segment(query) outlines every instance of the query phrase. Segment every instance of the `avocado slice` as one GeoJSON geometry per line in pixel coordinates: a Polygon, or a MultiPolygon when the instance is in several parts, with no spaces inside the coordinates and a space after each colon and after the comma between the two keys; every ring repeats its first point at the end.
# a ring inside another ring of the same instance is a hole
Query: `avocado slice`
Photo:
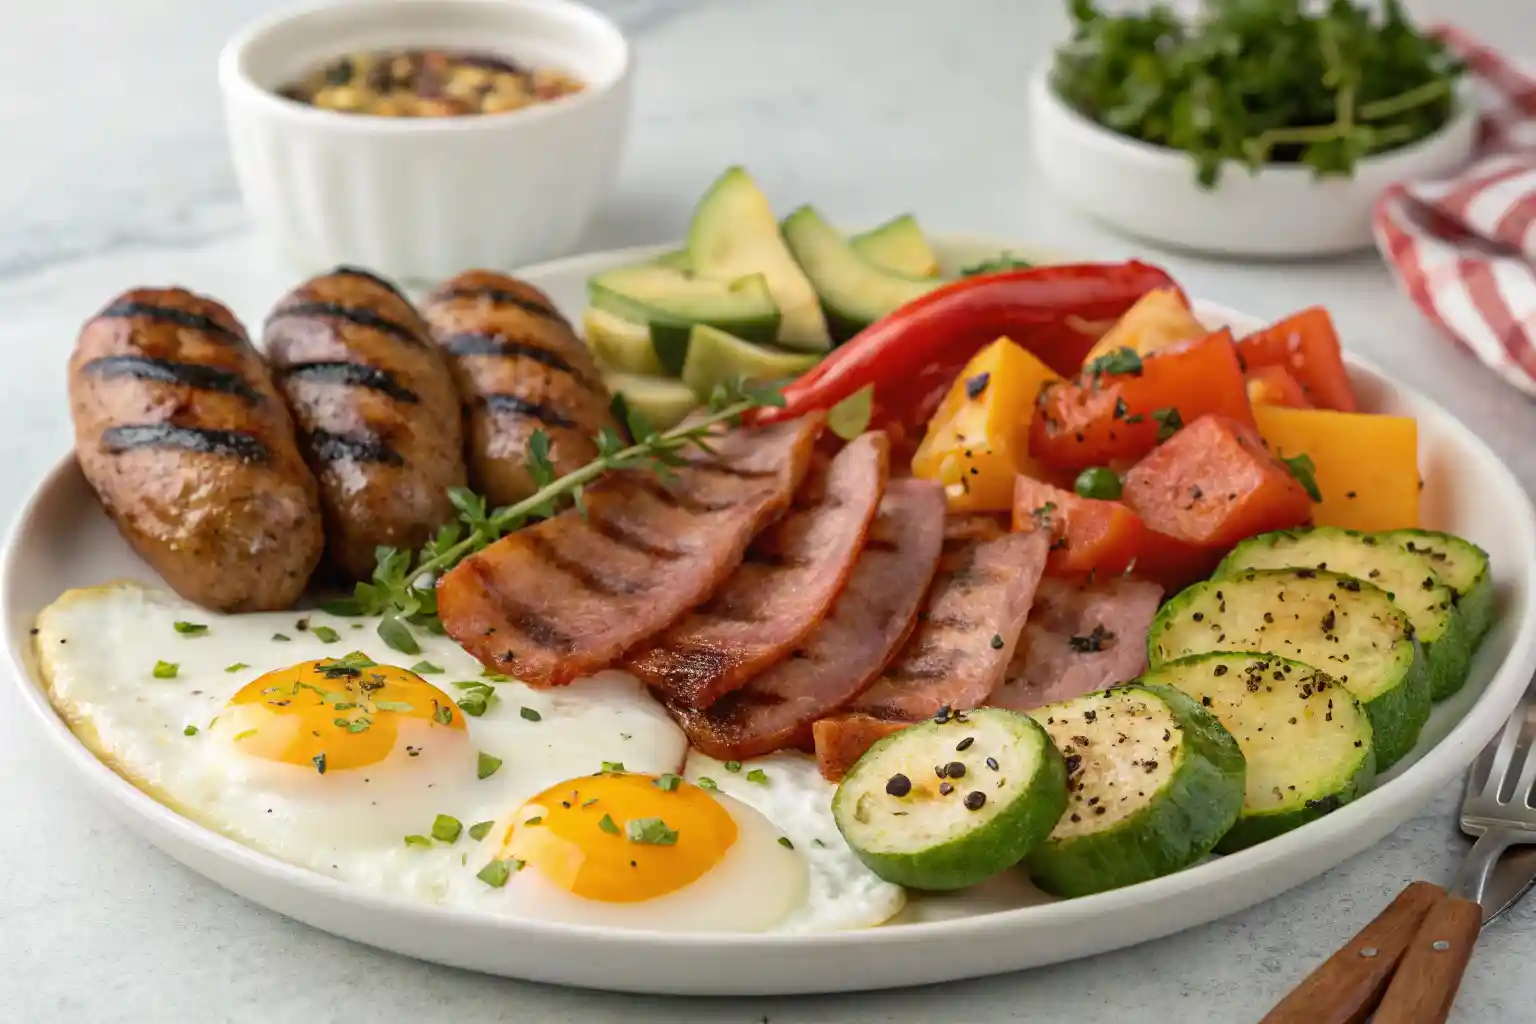
{"type": "Polygon", "coordinates": [[[663,375],[664,371],[652,345],[650,330],[645,323],[632,321],[595,307],[588,307],[583,314],[583,328],[587,346],[602,369],[633,374],[663,375]]]}
{"type": "Polygon", "coordinates": [[[704,279],[670,267],[651,264],[609,270],[591,277],[587,285],[592,306],[628,320],[647,324],[656,356],[667,373],[679,375],[685,360],[691,328],[698,323],[707,323],[749,340],[770,341],[776,336],[781,318],[762,274],[752,274],[732,280],[704,279]]]}
{"type": "Polygon", "coordinates": [[[785,241],[818,292],[833,338],[839,342],[845,341],[870,324],[942,284],[938,279],[910,277],[881,268],[858,254],[845,239],[812,208],[805,206],[791,214],[782,225],[785,241]]]}
{"type": "Polygon", "coordinates": [[[686,249],[667,251],[656,258],[654,262],[659,265],[687,272],[692,272],[692,261],[686,249]]]}
{"type": "Polygon", "coordinates": [[[937,277],[940,272],[937,258],[912,214],[903,214],[849,239],[850,248],[862,258],[886,270],[909,277],[937,277]]]}
{"type": "Polygon", "coordinates": [[[749,274],[761,274],[781,314],[777,340],[782,346],[802,351],[826,351],[832,344],[815,290],[781,238],[769,201],[743,168],[733,166],[720,177],[699,202],[688,233],[688,254],[694,273],[703,278],[732,280],[749,274]]]}
{"type": "Polygon", "coordinates": [[[611,394],[621,395],[629,409],[643,417],[647,424],[657,431],[670,429],[700,405],[699,400],[692,390],[675,378],[616,372],[604,374],[604,381],[611,394]]]}
{"type": "Polygon", "coordinates": [[[725,381],[743,378],[753,382],[768,382],[794,378],[816,364],[820,358],[818,354],[792,352],[756,345],[713,327],[701,324],[693,328],[687,355],[681,374],[682,380],[702,400],[707,400],[717,384],[725,381]]]}

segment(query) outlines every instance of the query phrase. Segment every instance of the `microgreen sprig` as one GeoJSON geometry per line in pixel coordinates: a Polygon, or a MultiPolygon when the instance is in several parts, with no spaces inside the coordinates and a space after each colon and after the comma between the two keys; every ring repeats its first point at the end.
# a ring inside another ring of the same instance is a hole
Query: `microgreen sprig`
{"type": "Polygon", "coordinates": [[[357,584],[352,595],[326,604],[325,610],[336,615],[381,615],[377,633],[389,647],[410,655],[421,651],[410,625],[441,633],[434,588],[437,578],[470,555],[534,521],[550,517],[572,505],[585,515],[585,488],[609,472],[624,470],[653,472],[669,480],[687,462],[682,453],[690,448],[710,451],[710,433],[721,424],[738,424],[745,413],[763,407],[784,405],[779,386],[738,380],[717,384],[705,410],[670,429],[658,432],[617,394],[613,404],[614,419],[626,426],[630,441],[615,427],[605,425],[594,438],[599,457],[563,476],[556,475],[548,433],[538,429],[530,437],[525,467],[538,488],[533,494],[513,504],[491,510],[483,497],[466,488],[451,488],[447,494],[457,513],[457,520],[444,525],[418,553],[382,545],[375,550],[376,564],[371,580],[357,584]]]}

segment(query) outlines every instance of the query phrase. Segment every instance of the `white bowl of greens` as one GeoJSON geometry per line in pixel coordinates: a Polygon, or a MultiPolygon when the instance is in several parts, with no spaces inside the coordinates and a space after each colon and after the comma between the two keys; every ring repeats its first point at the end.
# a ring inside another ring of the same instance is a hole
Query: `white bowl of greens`
{"type": "Polygon", "coordinates": [[[1298,257],[1343,253],[1370,246],[1373,202],[1393,182],[1445,175],[1468,161],[1475,143],[1476,111],[1454,61],[1437,42],[1421,34],[1389,3],[1380,14],[1338,5],[1308,17],[1295,16],[1296,0],[1265,0],[1244,5],[1205,4],[1205,13],[1186,21],[1165,10],[1110,17],[1085,4],[1074,5],[1075,34],[1029,82],[1031,140],[1044,179],[1062,197],[1106,225],[1149,241],[1224,256],[1298,257]]]}

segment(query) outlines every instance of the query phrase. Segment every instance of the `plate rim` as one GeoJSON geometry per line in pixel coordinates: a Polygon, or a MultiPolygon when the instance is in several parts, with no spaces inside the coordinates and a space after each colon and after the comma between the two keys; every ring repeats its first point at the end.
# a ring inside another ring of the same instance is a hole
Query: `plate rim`
{"type": "MultiPolygon", "coordinates": [[[[1340,810],[1263,844],[1147,882],[1090,896],[933,921],[911,922],[843,932],[785,933],[674,932],[573,924],[500,916],[476,909],[439,906],[385,895],[279,860],[196,823],[153,799],[92,755],[53,708],[33,665],[20,609],[13,606],[17,562],[40,505],[78,469],[72,450],[30,483],[26,496],[6,529],[0,553],[0,620],[7,625],[4,643],[18,694],[37,721],[34,727],[129,827],[175,860],[208,878],[210,873],[161,842],[162,837],[309,897],[338,901],[355,911],[386,915],[403,924],[447,925],[535,943],[542,939],[583,943],[599,951],[620,954],[642,946],[683,954],[704,951],[837,953],[942,941],[1004,939],[1017,930],[1060,927],[1190,897],[1207,888],[1233,885],[1270,864],[1325,847],[1369,828],[1372,816],[1423,804],[1425,788],[1443,784],[1465,769],[1514,709],[1536,667],[1536,599],[1513,629],[1509,652],[1494,671],[1482,693],[1439,742],[1397,776],[1340,810]]],[[[1476,452],[1486,467],[1496,466],[1501,488],[1521,498],[1509,511],[1518,546],[1536,553],[1536,510],[1520,482],[1492,449],[1445,407],[1347,350],[1345,362],[1407,398],[1437,411],[1458,449],[1476,452]]],[[[549,261],[515,271],[532,281],[667,251],[663,244],[609,249],[549,261]]],[[[1039,247],[1012,245],[977,234],[933,234],[933,246],[942,253],[977,247],[1028,253],[1039,247]]],[[[746,985],[730,989],[662,984],[656,988],[627,987],[627,991],[833,991],[825,986],[803,989],[746,985]]],[[[1197,312],[1257,324],[1258,319],[1219,304],[1196,300],[1197,312]]],[[[1523,592],[1536,598],[1536,561],[1510,567],[1523,592]]],[[[1338,864],[1342,857],[1286,886],[1314,878],[1338,864]]],[[[954,964],[948,977],[968,977],[964,964],[954,964]]],[[[846,989],[889,987],[849,981],[846,989]]],[[[236,889],[218,877],[212,879],[224,889],[236,889]]],[[[512,968],[508,976],[530,977],[512,968]]]]}

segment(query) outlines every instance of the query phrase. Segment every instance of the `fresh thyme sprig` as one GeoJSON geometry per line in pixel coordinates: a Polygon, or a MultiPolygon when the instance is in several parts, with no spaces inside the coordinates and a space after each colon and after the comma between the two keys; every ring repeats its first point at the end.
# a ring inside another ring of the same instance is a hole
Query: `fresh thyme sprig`
{"type": "Polygon", "coordinates": [[[550,458],[550,437],[539,429],[529,439],[526,468],[538,487],[534,494],[509,506],[488,510],[485,499],[467,488],[451,488],[447,494],[458,513],[457,520],[444,525],[419,553],[383,546],[376,549],[376,566],[370,581],[357,584],[351,596],[325,604],[325,610],[337,615],[382,615],[377,634],[393,649],[409,654],[420,653],[411,625],[442,634],[443,628],[437,617],[435,580],[463,559],[532,521],[549,517],[571,505],[585,512],[584,489],[606,473],[618,470],[649,471],[669,479],[686,462],[681,453],[690,447],[710,451],[709,432],[718,425],[739,422],[743,414],[760,407],[784,404],[778,385],[755,384],[742,379],[717,385],[704,412],[667,431],[656,431],[617,394],[613,406],[616,420],[626,425],[632,444],[613,426],[604,426],[594,439],[599,453],[594,461],[559,477],[550,458]]]}

